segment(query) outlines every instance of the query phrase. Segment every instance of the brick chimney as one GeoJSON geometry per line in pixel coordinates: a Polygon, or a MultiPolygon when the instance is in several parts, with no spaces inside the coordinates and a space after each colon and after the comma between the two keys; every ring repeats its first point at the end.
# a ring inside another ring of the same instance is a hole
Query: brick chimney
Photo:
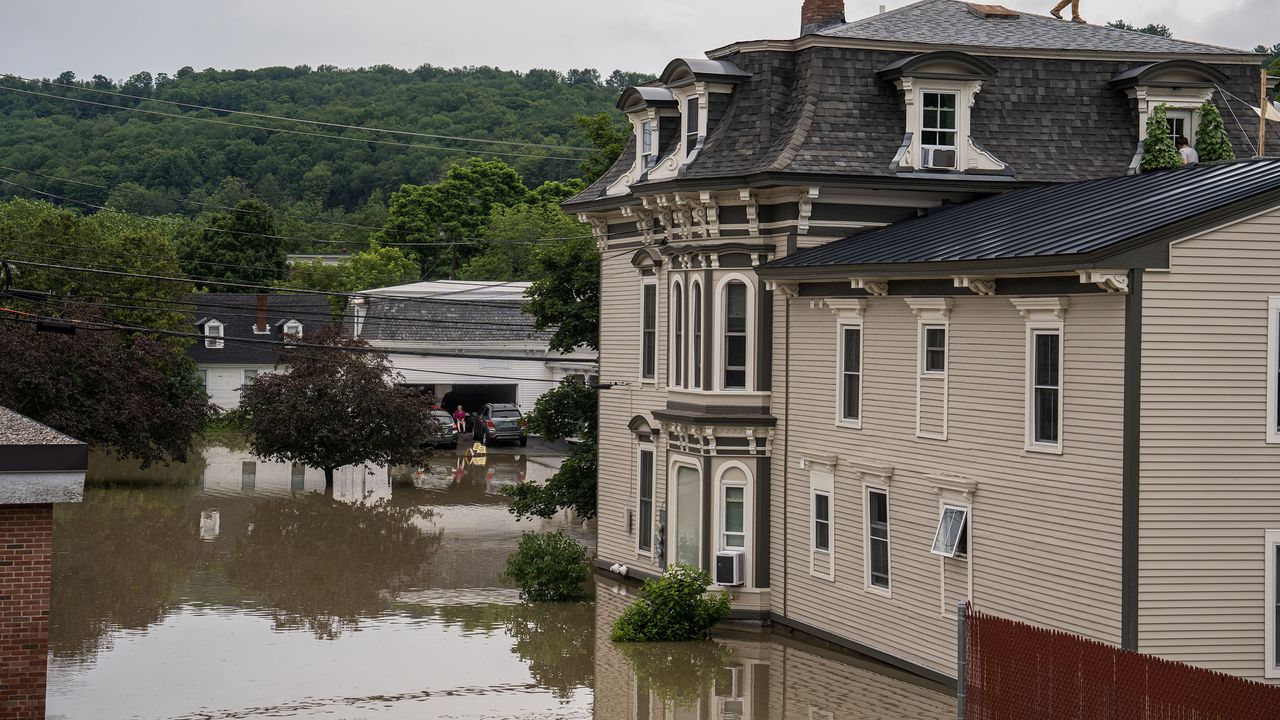
{"type": "Polygon", "coordinates": [[[845,17],[845,0],[804,0],[802,7],[802,21],[801,36],[809,35],[846,22],[845,17]]]}
{"type": "Polygon", "coordinates": [[[259,334],[264,334],[269,331],[268,322],[268,295],[265,293],[258,293],[256,300],[256,315],[255,332],[259,334]]]}

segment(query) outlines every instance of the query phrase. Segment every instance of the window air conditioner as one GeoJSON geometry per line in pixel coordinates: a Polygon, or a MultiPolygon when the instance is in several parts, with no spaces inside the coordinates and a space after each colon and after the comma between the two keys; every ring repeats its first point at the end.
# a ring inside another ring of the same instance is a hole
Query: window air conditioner
{"type": "Polygon", "coordinates": [[[957,151],[953,148],[924,147],[922,151],[922,164],[924,169],[956,170],[957,166],[957,151]]]}
{"type": "Polygon", "coordinates": [[[714,584],[729,587],[743,585],[744,552],[740,550],[729,550],[717,552],[715,560],[714,584]]]}

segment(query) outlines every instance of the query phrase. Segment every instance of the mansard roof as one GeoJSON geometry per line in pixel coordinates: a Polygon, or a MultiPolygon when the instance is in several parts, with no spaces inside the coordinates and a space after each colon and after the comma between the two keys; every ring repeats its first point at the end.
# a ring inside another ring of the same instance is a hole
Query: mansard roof
{"type": "Polygon", "coordinates": [[[663,107],[676,108],[678,105],[671,91],[664,87],[651,85],[645,85],[629,88],[623,92],[617,103],[617,108],[625,112],[631,112],[650,107],[663,107]]]}
{"type": "Polygon", "coordinates": [[[986,17],[969,3],[952,0],[923,0],[898,9],[823,30],[818,34],[828,37],[887,42],[969,47],[1056,51],[1067,50],[1118,53],[1197,54],[1242,54],[1246,51],[1111,28],[1101,25],[1069,23],[1051,17],[1015,11],[1016,16],[986,17]]]}
{"type": "Polygon", "coordinates": [[[1141,253],[1143,245],[1168,242],[1208,224],[1225,222],[1245,212],[1280,206],[1280,158],[1195,166],[1191,168],[1017,190],[930,213],[773,261],[759,268],[762,277],[812,277],[825,273],[879,273],[889,277],[916,274],[926,268],[944,270],[957,266],[993,269],[1021,265],[1128,268],[1141,267],[1154,256],[1158,262],[1162,254],[1141,253]]]}

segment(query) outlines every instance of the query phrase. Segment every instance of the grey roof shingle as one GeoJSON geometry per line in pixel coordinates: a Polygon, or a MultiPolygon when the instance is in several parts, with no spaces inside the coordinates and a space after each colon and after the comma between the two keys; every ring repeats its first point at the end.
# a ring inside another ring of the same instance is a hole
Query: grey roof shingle
{"type": "Polygon", "coordinates": [[[518,303],[496,302],[477,303],[473,302],[424,301],[411,299],[381,298],[374,296],[369,298],[368,318],[363,322],[360,338],[369,341],[408,342],[470,347],[480,350],[486,345],[509,343],[548,343],[554,329],[535,330],[533,318],[522,311],[518,303]]]}
{"type": "Polygon", "coordinates": [[[256,294],[222,293],[203,293],[194,296],[195,311],[193,321],[216,319],[224,324],[224,337],[228,340],[221,349],[206,348],[203,341],[197,340],[188,347],[187,353],[195,362],[203,364],[250,365],[269,365],[277,362],[277,347],[259,342],[233,342],[237,339],[282,341],[282,322],[295,319],[302,323],[304,336],[333,321],[333,317],[326,297],[318,294],[268,294],[267,326],[271,331],[267,334],[256,334],[254,330],[257,302],[256,294]]]}
{"type": "Polygon", "coordinates": [[[6,407],[0,406],[0,445],[19,446],[46,445],[79,445],[79,441],[6,407]]]}
{"type": "Polygon", "coordinates": [[[867,231],[827,245],[805,250],[762,266],[761,274],[766,277],[788,269],[829,267],[854,270],[871,266],[888,271],[892,265],[986,261],[1090,255],[1125,243],[1261,196],[1274,196],[1280,205],[1280,158],[1196,166],[1192,168],[1017,190],[896,223],[886,228],[867,231]]]}
{"type": "Polygon", "coordinates": [[[1079,24],[1019,11],[1016,18],[985,18],[971,11],[968,3],[951,0],[924,0],[905,7],[827,29],[818,34],[825,36],[868,40],[990,48],[1061,50],[1134,53],[1241,54],[1246,51],[1110,28],[1103,25],[1079,24]]]}

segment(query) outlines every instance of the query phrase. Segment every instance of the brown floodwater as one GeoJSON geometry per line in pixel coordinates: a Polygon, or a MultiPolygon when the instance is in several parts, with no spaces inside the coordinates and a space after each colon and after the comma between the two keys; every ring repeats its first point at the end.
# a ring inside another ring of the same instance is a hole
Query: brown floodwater
{"type": "Polygon", "coordinates": [[[880,668],[761,633],[726,634],[711,642],[650,646],[616,646],[608,640],[608,626],[631,600],[625,588],[606,581],[593,583],[594,602],[526,605],[501,577],[506,559],[523,531],[562,529],[592,547],[595,530],[569,517],[518,523],[507,511],[501,488],[524,479],[540,480],[554,472],[560,458],[493,454],[481,465],[443,459],[424,471],[365,467],[340,470],[330,498],[319,470],[259,461],[241,449],[212,447],[186,465],[141,469],[95,455],[84,503],[56,508],[48,717],[69,720],[307,718],[440,718],[812,720],[859,718],[882,720],[941,720],[954,715],[954,702],[942,692],[880,668]]]}

